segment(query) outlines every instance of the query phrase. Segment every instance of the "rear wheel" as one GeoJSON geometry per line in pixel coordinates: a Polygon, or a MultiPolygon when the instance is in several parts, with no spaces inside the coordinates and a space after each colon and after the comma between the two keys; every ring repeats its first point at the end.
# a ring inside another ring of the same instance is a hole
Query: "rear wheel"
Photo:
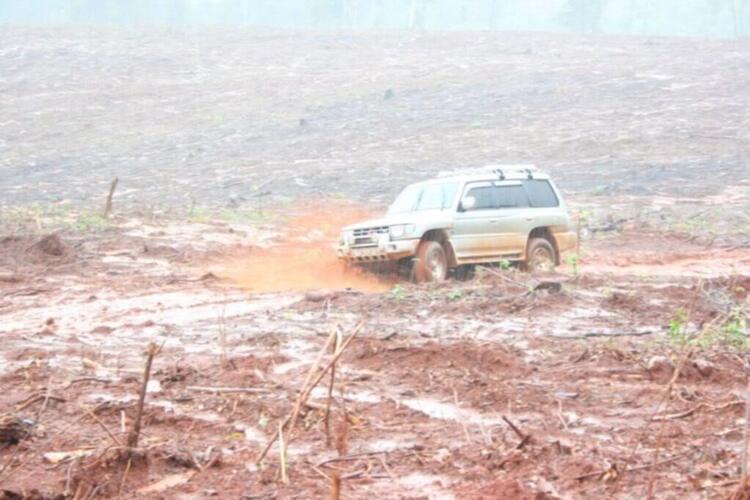
{"type": "Polygon", "coordinates": [[[528,242],[526,261],[526,269],[531,272],[538,271],[548,272],[553,270],[556,264],[556,254],[554,248],[549,241],[543,238],[533,238],[528,242]]]}
{"type": "Polygon", "coordinates": [[[419,246],[417,253],[417,258],[414,264],[414,275],[417,282],[443,281],[446,278],[448,269],[447,260],[444,249],[438,242],[432,241],[424,241],[419,246]]]}

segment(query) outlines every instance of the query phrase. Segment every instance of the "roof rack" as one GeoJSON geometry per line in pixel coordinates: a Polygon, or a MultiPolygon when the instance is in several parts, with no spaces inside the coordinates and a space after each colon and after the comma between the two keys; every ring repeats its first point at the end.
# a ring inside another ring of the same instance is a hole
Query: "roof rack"
{"type": "Polygon", "coordinates": [[[452,171],[441,171],[438,175],[438,177],[445,177],[465,175],[474,175],[490,173],[497,175],[500,179],[504,179],[508,173],[525,172],[529,179],[533,179],[533,173],[537,171],[537,168],[531,164],[499,164],[497,165],[488,165],[483,167],[463,169],[452,171]]]}

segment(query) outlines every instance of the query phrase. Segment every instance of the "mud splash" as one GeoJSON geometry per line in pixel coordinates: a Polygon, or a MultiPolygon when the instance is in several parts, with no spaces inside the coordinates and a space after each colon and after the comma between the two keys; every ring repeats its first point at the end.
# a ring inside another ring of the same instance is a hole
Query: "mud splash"
{"type": "Polygon", "coordinates": [[[271,248],[253,250],[250,255],[222,264],[218,270],[218,275],[246,289],[256,292],[282,292],[305,291],[317,289],[341,289],[348,288],[363,291],[385,291],[394,284],[388,278],[372,275],[356,269],[347,268],[336,256],[335,251],[341,228],[349,224],[375,217],[379,214],[347,202],[324,200],[304,203],[307,206],[326,207],[312,209],[289,219],[284,238],[271,248]]]}

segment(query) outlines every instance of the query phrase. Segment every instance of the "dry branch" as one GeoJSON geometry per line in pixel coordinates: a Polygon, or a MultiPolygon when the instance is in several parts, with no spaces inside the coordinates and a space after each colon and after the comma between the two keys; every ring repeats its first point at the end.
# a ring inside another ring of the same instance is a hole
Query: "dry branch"
{"type": "MultiPolygon", "coordinates": [[[[322,371],[316,376],[312,382],[303,387],[302,391],[298,398],[293,410],[287,417],[282,424],[282,428],[290,427],[287,435],[286,446],[292,438],[291,433],[300,408],[306,401],[312,391],[336,362],[346,349],[350,343],[363,327],[363,323],[359,323],[355,328],[352,334],[349,336],[322,371]]],[[[256,461],[256,465],[260,465],[273,444],[279,437],[279,432],[277,431],[264,448],[256,461]]],[[[324,348],[323,353],[328,347],[333,338],[329,335],[329,339],[324,348]]],[[[308,373],[306,382],[312,378],[313,370],[308,373]]],[[[316,363],[315,368],[320,363],[316,363]]]]}
{"type": "Polygon", "coordinates": [[[109,193],[107,197],[106,202],[104,213],[104,218],[108,218],[111,213],[112,209],[112,199],[116,188],[118,183],[118,179],[119,178],[115,177],[110,186],[109,193]]]}
{"type": "Polygon", "coordinates": [[[524,433],[514,424],[505,416],[502,416],[502,418],[509,426],[513,431],[521,440],[515,449],[521,449],[528,443],[532,436],[529,433],[528,435],[524,433]]]}
{"type": "Polygon", "coordinates": [[[746,392],[745,396],[746,402],[745,412],[744,431],[743,449],[742,458],[742,477],[740,485],[741,491],[744,491],[748,485],[748,476],[750,473],[750,467],[749,463],[750,459],[750,380],[750,355],[747,355],[745,363],[746,387],[746,392]]]}
{"type": "Polygon", "coordinates": [[[272,392],[267,389],[259,388],[226,387],[193,386],[189,386],[185,388],[190,391],[200,392],[219,393],[238,393],[261,394],[266,394],[272,392]]]}
{"type": "MultiPolygon", "coordinates": [[[[333,397],[333,392],[335,377],[336,365],[334,364],[331,369],[331,374],[328,392],[328,396],[325,411],[324,421],[325,423],[326,443],[330,448],[330,408],[333,397]]],[[[335,331],[334,353],[340,349],[341,345],[341,333],[337,328],[335,331]]]]}
{"type": "Polygon", "coordinates": [[[81,409],[89,415],[108,435],[112,440],[117,447],[122,447],[122,443],[120,441],[98,417],[87,407],[81,406],[81,409]]]}
{"type": "Polygon", "coordinates": [[[33,394],[27,398],[17,404],[15,411],[19,412],[25,409],[38,402],[42,401],[46,402],[50,400],[61,402],[67,401],[63,398],[58,396],[53,396],[46,391],[43,393],[37,393],[33,394]]]}
{"type": "MultiPolygon", "coordinates": [[[[698,449],[692,449],[684,453],[679,454],[663,460],[648,464],[625,469],[622,473],[628,472],[632,472],[649,469],[662,465],[668,464],[689,456],[695,453],[698,449]]],[[[609,470],[607,470],[584,474],[571,478],[575,480],[582,480],[590,478],[604,476],[609,470]]]]}
{"type": "Polygon", "coordinates": [[[284,484],[288,484],[287,468],[286,451],[286,447],[283,435],[283,424],[279,422],[279,427],[278,431],[279,437],[279,447],[281,470],[281,479],[284,484]]]}
{"type": "Polygon", "coordinates": [[[127,442],[128,447],[133,448],[137,448],[141,427],[141,422],[147,386],[149,380],[151,368],[154,356],[158,353],[158,348],[155,344],[151,343],[148,349],[142,384],[137,407],[136,416],[130,433],[127,442]]]}

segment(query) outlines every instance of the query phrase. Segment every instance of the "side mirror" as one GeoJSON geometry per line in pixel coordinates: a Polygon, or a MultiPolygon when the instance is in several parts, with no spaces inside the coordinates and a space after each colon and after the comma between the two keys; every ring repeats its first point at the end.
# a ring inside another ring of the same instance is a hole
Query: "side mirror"
{"type": "Polygon", "coordinates": [[[476,199],[472,196],[467,196],[462,199],[459,206],[460,211],[466,211],[471,210],[475,207],[476,203],[476,199]]]}

